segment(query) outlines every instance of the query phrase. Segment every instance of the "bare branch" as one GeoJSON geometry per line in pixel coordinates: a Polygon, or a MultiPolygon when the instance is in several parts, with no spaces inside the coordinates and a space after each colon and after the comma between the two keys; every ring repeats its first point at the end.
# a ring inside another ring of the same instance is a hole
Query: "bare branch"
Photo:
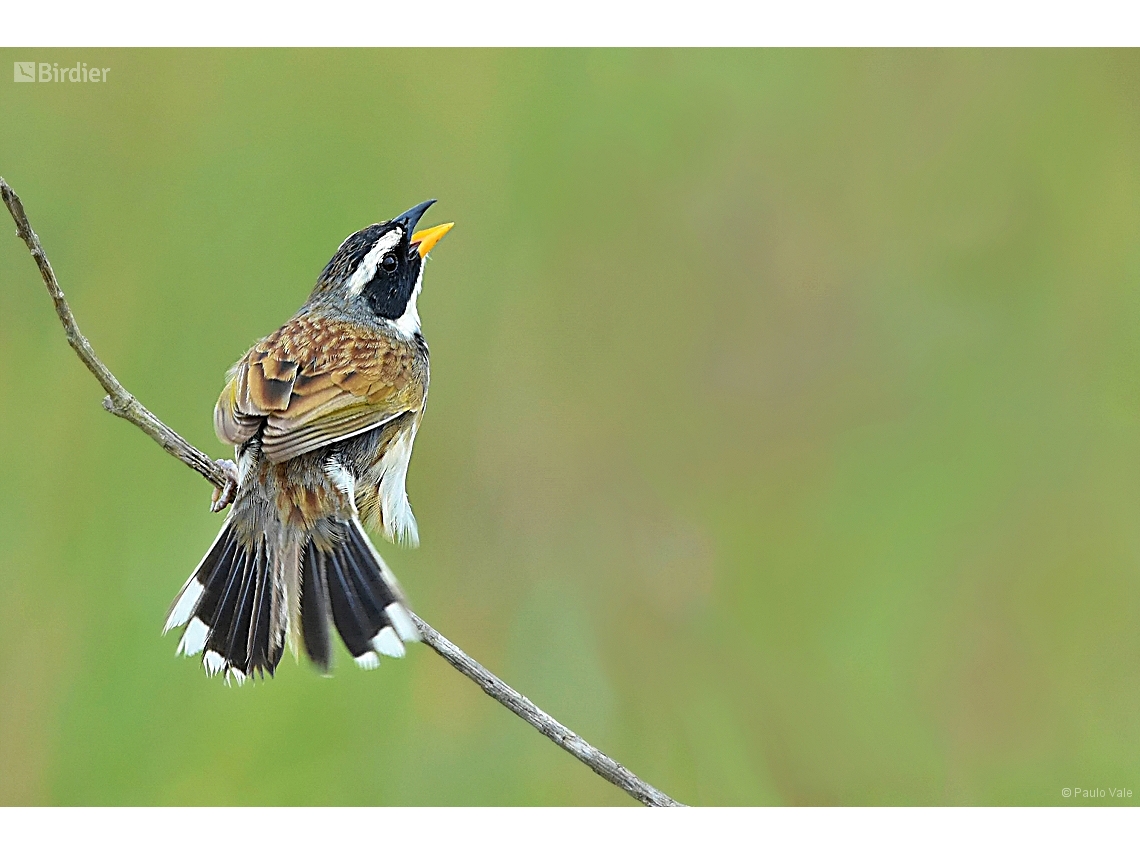
{"type": "MultiPolygon", "coordinates": [[[[0,176],[0,193],[17,227],[17,234],[24,241],[37,265],[63,327],[69,344],[106,391],[103,406],[109,412],[137,426],[167,451],[221,490],[231,483],[224,467],[193,446],[162,422],[126,390],[98,357],[89,342],[81,333],[38,237],[31,228],[20,198],[0,176]]],[[[647,806],[682,806],[678,802],[650,785],[554,719],[470,657],[417,615],[412,614],[425,642],[457,670],[479,685],[484,692],[604,778],[647,806]]]]}
{"type": "Polygon", "coordinates": [[[106,391],[103,406],[107,411],[136,425],[168,452],[182,461],[220,489],[224,489],[229,482],[226,472],[219,464],[186,441],[157,418],[132,395],[121,384],[98,357],[87,339],[80,331],[37,235],[31,227],[20,199],[8,184],[0,177],[0,193],[17,227],[17,235],[24,241],[37,265],[64,329],[68,343],[106,391]]]}
{"type": "Polygon", "coordinates": [[[489,695],[607,780],[648,806],[681,806],[679,803],[639,778],[623,766],[594,747],[539,708],[527,698],[516,691],[440,634],[417,615],[412,614],[424,640],[456,669],[475,682],[489,695]]]}

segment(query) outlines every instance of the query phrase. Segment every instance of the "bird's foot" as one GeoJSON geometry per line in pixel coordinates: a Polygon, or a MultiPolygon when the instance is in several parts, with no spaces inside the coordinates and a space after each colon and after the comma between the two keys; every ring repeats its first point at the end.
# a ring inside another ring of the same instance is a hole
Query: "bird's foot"
{"type": "Polygon", "coordinates": [[[228,479],[225,488],[214,488],[211,500],[211,511],[216,513],[223,510],[232,503],[236,495],[238,487],[238,470],[236,465],[232,460],[216,460],[216,463],[225,470],[228,479]]]}

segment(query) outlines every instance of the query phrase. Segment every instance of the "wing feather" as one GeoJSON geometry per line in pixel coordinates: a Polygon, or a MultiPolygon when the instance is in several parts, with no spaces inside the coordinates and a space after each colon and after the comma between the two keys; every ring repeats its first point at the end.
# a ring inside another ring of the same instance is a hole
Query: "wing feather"
{"type": "Polygon", "coordinates": [[[387,423],[403,413],[388,414],[370,411],[343,418],[318,423],[294,430],[275,430],[269,425],[264,432],[262,446],[268,458],[275,462],[281,462],[316,449],[335,441],[346,439],[387,423]]]}
{"type": "Polygon", "coordinates": [[[215,408],[215,432],[222,441],[236,446],[242,444],[255,435],[262,422],[262,416],[249,413],[248,406],[248,385],[246,378],[249,368],[248,363],[243,360],[230,372],[228,381],[215,408]]]}
{"type": "Polygon", "coordinates": [[[250,365],[247,373],[248,391],[248,398],[254,412],[267,413],[288,409],[291,399],[295,376],[284,379],[271,379],[270,374],[282,374],[274,363],[259,362],[250,365]]]}
{"type": "Polygon", "coordinates": [[[271,461],[280,462],[381,425],[406,412],[421,409],[426,392],[426,360],[419,359],[415,346],[379,331],[343,321],[298,317],[258,344],[233,368],[215,409],[215,426],[219,439],[240,446],[262,429],[262,449],[271,461]]]}

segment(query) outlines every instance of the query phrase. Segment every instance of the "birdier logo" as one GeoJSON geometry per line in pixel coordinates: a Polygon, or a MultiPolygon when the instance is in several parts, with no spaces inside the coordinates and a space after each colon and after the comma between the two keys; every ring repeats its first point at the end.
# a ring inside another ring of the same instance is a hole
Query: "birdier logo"
{"type": "Polygon", "coordinates": [[[73,66],[60,67],[58,63],[34,62],[14,62],[14,82],[65,83],[107,83],[110,67],[90,67],[84,62],[78,62],[73,66]]]}

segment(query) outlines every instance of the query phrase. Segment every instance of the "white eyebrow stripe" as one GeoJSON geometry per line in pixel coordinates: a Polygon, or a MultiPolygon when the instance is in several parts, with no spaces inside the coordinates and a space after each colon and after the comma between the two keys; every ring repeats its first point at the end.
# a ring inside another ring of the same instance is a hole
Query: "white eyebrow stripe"
{"type": "Polygon", "coordinates": [[[403,236],[403,229],[398,226],[391,231],[382,236],[367,254],[347,281],[348,292],[350,296],[358,296],[374,276],[378,265],[382,257],[399,243],[403,236]]]}

